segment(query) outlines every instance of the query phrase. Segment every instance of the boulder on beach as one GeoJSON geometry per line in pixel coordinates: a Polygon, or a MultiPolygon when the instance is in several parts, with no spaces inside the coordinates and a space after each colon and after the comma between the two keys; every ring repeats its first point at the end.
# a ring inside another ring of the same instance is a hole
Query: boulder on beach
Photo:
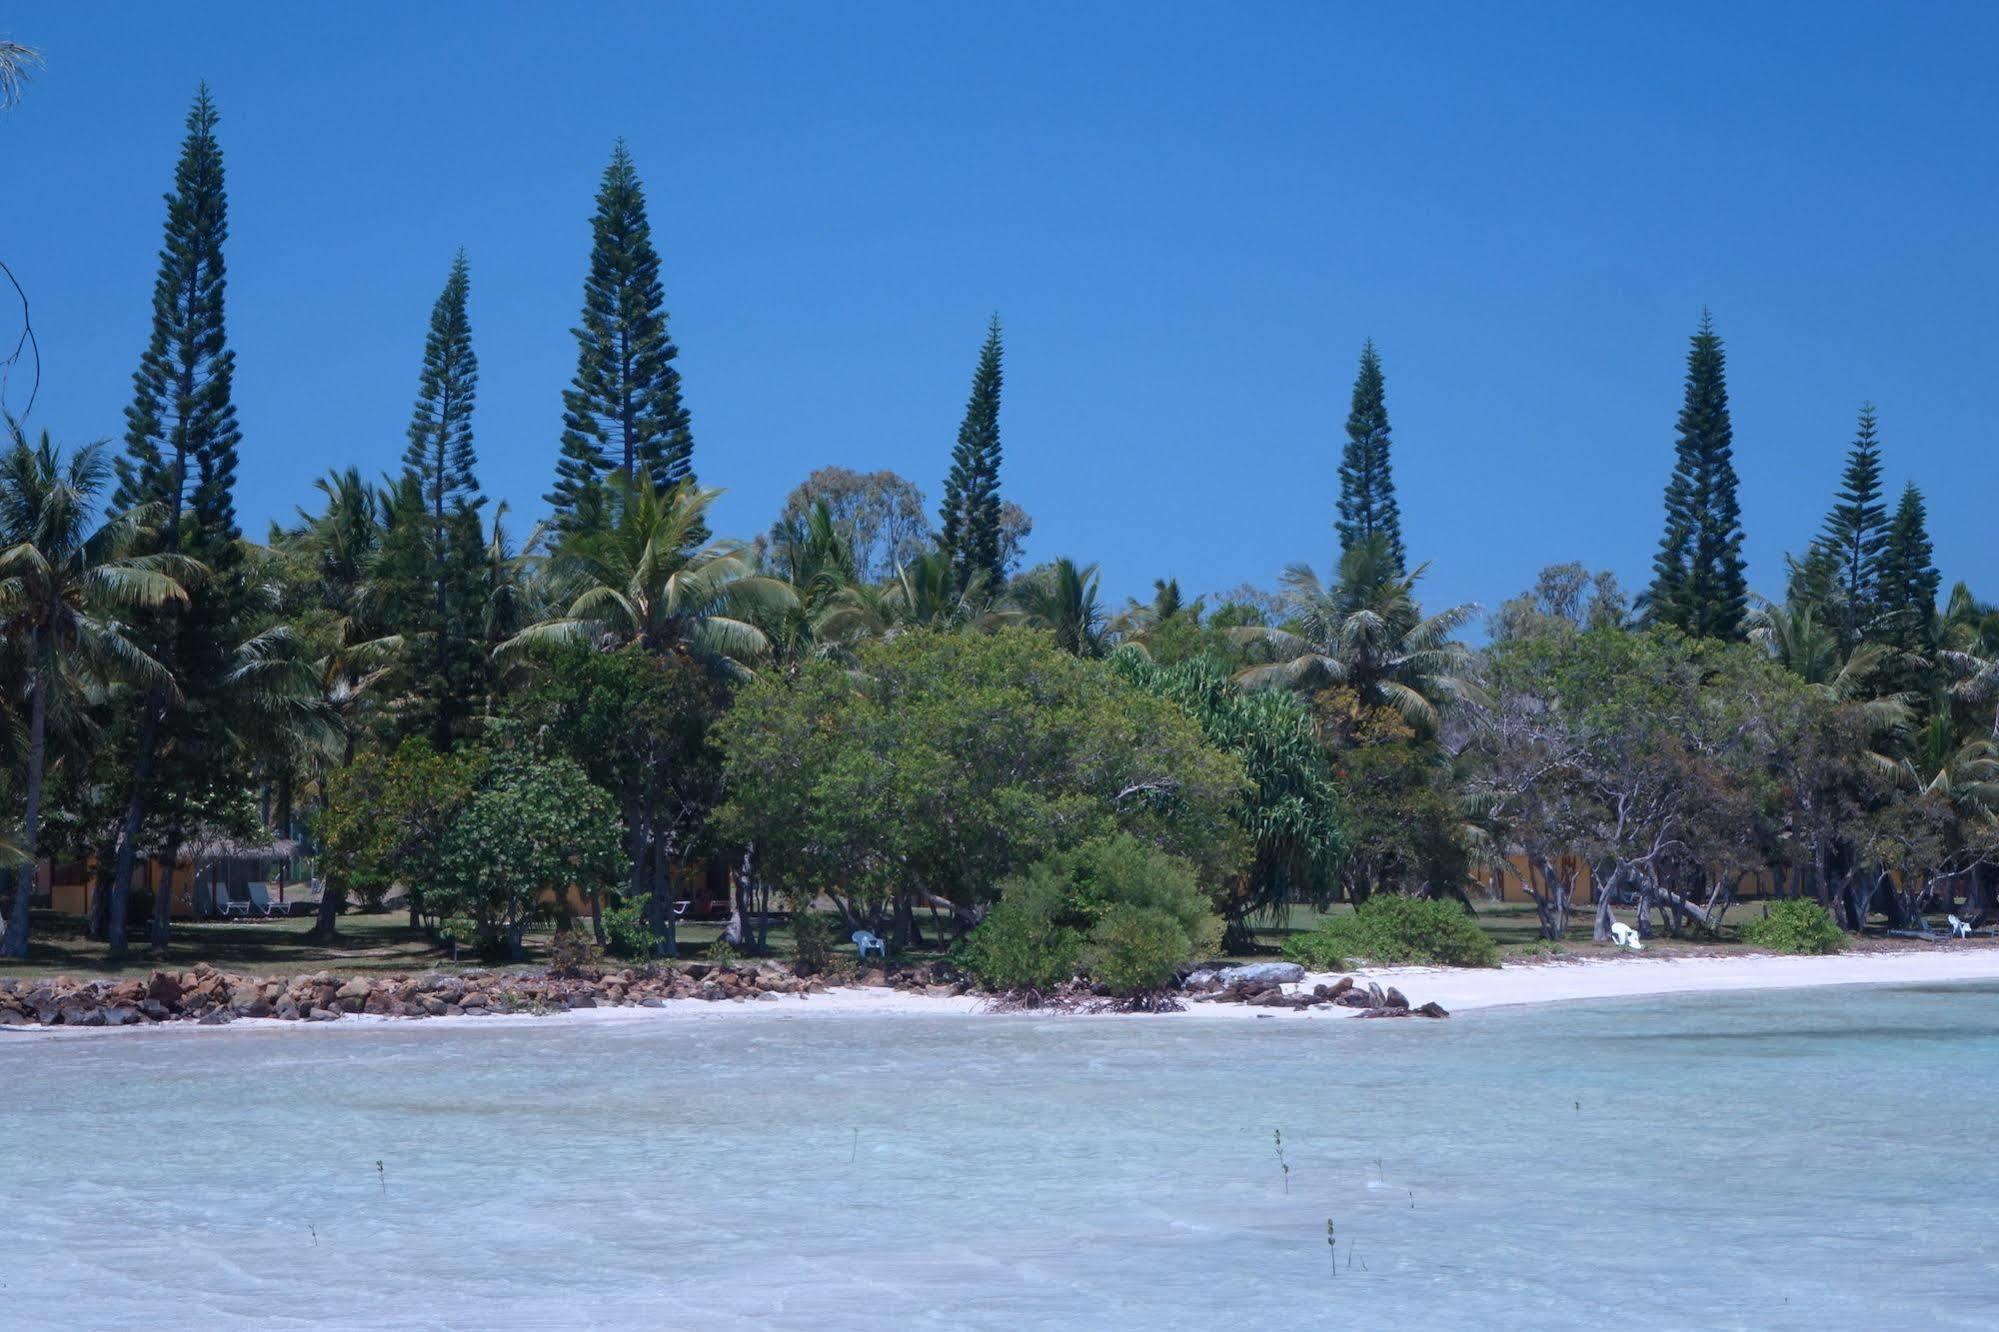
{"type": "Polygon", "coordinates": [[[1214,973],[1214,978],[1225,986],[1238,983],[1279,984],[1294,984],[1304,980],[1305,969],[1297,963],[1285,962],[1266,962],[1229,967],[1214,973]]]}

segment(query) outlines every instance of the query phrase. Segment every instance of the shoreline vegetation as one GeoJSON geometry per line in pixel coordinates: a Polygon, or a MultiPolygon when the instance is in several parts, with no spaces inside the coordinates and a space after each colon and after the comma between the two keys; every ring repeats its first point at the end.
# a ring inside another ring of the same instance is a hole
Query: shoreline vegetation
{"type": "MultiPolygon", "coordinates": [[[[200,964],[185,972],[159,971],[144,980],[0,979],[0,1030],[16,1036],[181,1026],[255,1030],[339,1022],[476,1022],[488,1018],[566,1019],[768,1013],[888,1017],[1029,1014],[1086,1017],[1133,1014],[1132,1006],[1091,1001],[1087,991],[1037,1005],[980,990],[942,963],[870,969],[828,981],[770,962],[692,963],[674,967],[606,970],[590,976],[480,970],[371,977],[321,972],[287,978],[243,976],[200,964]]],[[[1542,1004],[1862,985],[1920,985],[1999,982],[1999,945],[1974,941],[1941,948],[1903,942],[1826,956],[1712,952],[1666,956],[1551,957],[1490,968],[1391,966],[1336,973],[1295,970],[1279,983],[1261,978],[1288,964],[1222,964],[1198,970],[1170,995],[1176,1002],[1141,1010],[1182,1018],[1449,1016],[1453,1012],[1542,1004]]]]}
{"type": "MultiPolygon", "coordinates": [[[[671,973],[682,964],[777,976],[780,928],[801,973],[822,974],[851,939],[936,983],[1145,1009],[1182,1003],[1174,984],[1198,958],[1260,959],[1266,924],[1307,910],[1318,926],[1279,940],[1286,961],[1327,972],[1355,959],[1500,967],[1489,918],[1531,903],[1533,946],[1689,950],[1736,940],[1781,953],[1832,954],[1890,935],[1926,942],[1999,929],[1999,607],[1941,581],[1920,488],[1902,479],[1872,404],[1797,484],[1824,487],[1832,507],[1758,596],[1748,580],[1723,338],[1705,309],[1688,340],[1667,468],[1671,373],[1659,366],[1660,546],[1643,590],[1580,562],[1557,564],[1499,607],[1425,605],[1402,521],[1426,496],[1396,487],[1386,357],[1363,332],[1343,436],[1329,429],[1318,479],[1337,546],[1329,576],[1299,562],[1259,585],[1188,596],[1167,570],[1148,601],[1105,602],[1097,563],[1028,556],[1033,520],[1002,484],[1006,343],[997,313],[983,329],[955,439],[937,422],[938,507],[907,477],[819,467],[752,540],[715,531],[717,482],[758,467],[758,458],[695,445],[697,383],[683,383],[637,157],[619,140],[596,190],[571,378],[546,449],[545,519],[518,540],[478,478],[475,266],[459,251],[431,308],[401,465],[375,480],[344,464],[256,541],[235,507],[240,430],[225,309],[228,212],[221,109],[204,84],[188,110],[123,446],[67,447],[7,416],[0,487],[0,956],[44,974],[86,941],[106,972],[182,978],[255,959],[185,953],[235,943],[194,921],[270,912],[269,881],[309,883],[312,943],[240,1002],[313,1013],[361,978],[305,961],[396,900],[409,923],[383,973],[426,971],[439,957],[523,965],[550,929],[549,969],[671,973]],[[727,922],[697,945],[690,918],[727,922]]],[[[1258,1006],[1359,1002],[1311,992],[1244,995],[1258,1006]]],[[[435,992],[396,989],[380,1003],[428,1011],[435,992]]]]}

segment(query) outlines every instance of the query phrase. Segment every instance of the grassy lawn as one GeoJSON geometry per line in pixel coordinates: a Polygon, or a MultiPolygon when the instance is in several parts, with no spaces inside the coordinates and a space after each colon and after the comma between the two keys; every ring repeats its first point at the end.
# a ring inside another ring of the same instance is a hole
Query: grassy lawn
{"type": "MultiPolygon", "coordinates": [[[[177,922],[165,958],[155,958],[144,946],[144,923],[135,932],[139,941],[122,966],[109,963],[102,944],[85,938],[82,918],[36,912],[31,960],[0,964],[0,977],[30,978],[63,975],[94,978],[144,977],[156,968],[184,970],[203,960],[221,969],[257,975],[287,976],[326,970],[346,974],[381,974],[431,969],[464,970],[486,965],[469,956],[455,963],[398,913],[348,914],[341,918],[339,939],[329,944],[306,938],[314,922],[307,916],[273,921],[177,922]]],[[[1587,909],[1574,914],[1569,938],[1557,948],[1540,940],[1536,914],[1531,904],[1478,902],[1477,918],[1509,963],[1553,956],[1586,957],[1616,954],[1614,946],[1590,942],[1592,915],[1587,909]]],[[[1312,930],[1324,916],[1350,912],[1343,904],[1326,912],[1296,907],[1282,925],[1264,924],[1253,930],[1254,946],[1236,955],[1241,961],[1276,958],[1289,934],[1312,930]]],[[[687,922],[679,927],[682,958],[705,958],[721,934],[721,922],[687,922]]],[[[1727,952],[1745,947],[1733,942],[1662,940],[1649,941],[1646,952],[1655,955],[1727,952]]],[[[525,968],[546,964],[550,930],[527,935],[525,968]]],[[[906,954],[905,961],[924,961],[941,956],[934,922],[920,914],[919,922],[932,946],[906,954]]],[[[773,953],[781,959],[792,954],[789,926],[775,923],[768,934],[773,953]]],[[[1728,916],[1732,926],[1759,913],[1757,904],[1738,905],[1728,916]]]]}
{"type": "MultiPolygon", "coordinates": [[[[0,962],[0,978],[39,978],[65,975],[93,979],[144,978],[156,969],[185,970],[205,961],[224,971],[283,977],[325,970],[343,974],[386,974],[430,970],[467,970],[489,965],[468,954],[456,963],[419,930],[410,929],[406,913],[347,913],[340,918],[340,937],[331,944],[307,938],[315,919],[303,916],[269,921],[175,922],[170,949],[160,958],[145,947],[146,923],[137,923],[132,950],[121,965],[107,959],[103,943],[87,939],[82,917],[39,911],[34,914],[30,960],[0,962]]],[[[722,932],[722,922],[683,922],[677,931],[683,959],[706,957],[722,932]]],[[[552,929],[527,934],[522,968],[545,966],[552,929]]],[[[773,951],[781,958],[793,951],[788,925],[774,924],[768,935],[773,951]]]]}

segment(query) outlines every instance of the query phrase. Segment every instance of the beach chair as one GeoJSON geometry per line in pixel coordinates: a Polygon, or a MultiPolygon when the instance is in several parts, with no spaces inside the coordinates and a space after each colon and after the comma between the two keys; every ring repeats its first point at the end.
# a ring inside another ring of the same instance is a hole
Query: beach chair
{"type": "Polygon", "coordinates": [[[864,961],[871,951],[882,960],[886,960],[886,950],[884,941],[869,931],[861,930],[853,933],[850,940],[857,946],[857,958],[864,961]]]}
{"type": "Polygon", "coordinates": [[[1611,924],[1612,942],[1617,946],[1635,951],[1643,951],[1645,946],[1634,928],[1621,922],[1611,924]]]}
{"type": "Polygon", "coordinates": [[[1969,938],[1971,934],[1971,925],[1953,914],[1949,914],[1947,920],[1952,938],[1969,938]]]}
{"type": "Polygon", "coordinates": [[[253,882],[247,885],[247,890],[254,914],[260,914],[267,917],[281,917],[289,914],[289,907],[272,901],[266,884],[261,882],[253,882]]]}
{"type": "Polygon", "coordinates": [[[247,888],[230,886],[218,887],[218,896],[216,904],[220,915],[226,918],[249,918],[256,909],[247,888]]]}

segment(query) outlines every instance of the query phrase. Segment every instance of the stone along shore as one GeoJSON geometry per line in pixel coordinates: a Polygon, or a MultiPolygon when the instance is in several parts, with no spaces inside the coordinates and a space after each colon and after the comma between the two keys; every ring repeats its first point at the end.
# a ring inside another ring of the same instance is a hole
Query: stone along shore
{"type": "MultiPolygon", "coordinates": [[[[539,1014],[579,1008],[661,1006],[671,1000],[766,1000],[825,992],[828,982],[771,963],[691,964],[568,975],[482,971],[365,977],[322,972],[285,979],[225,973],[204,962],[187,971],[154,971],[147,980],[81,981],[70,979],[0,981],[0,1026],[136,1026],[178,1021],[217,1025],[243,1018],[330,1022],[351,1014],[412,1018],[498,1014],[539,1014]]],[[[933,996],[966,994],[971,987],[941,966],[878,969],[857,974],[850,982],[933,996]]]]}

